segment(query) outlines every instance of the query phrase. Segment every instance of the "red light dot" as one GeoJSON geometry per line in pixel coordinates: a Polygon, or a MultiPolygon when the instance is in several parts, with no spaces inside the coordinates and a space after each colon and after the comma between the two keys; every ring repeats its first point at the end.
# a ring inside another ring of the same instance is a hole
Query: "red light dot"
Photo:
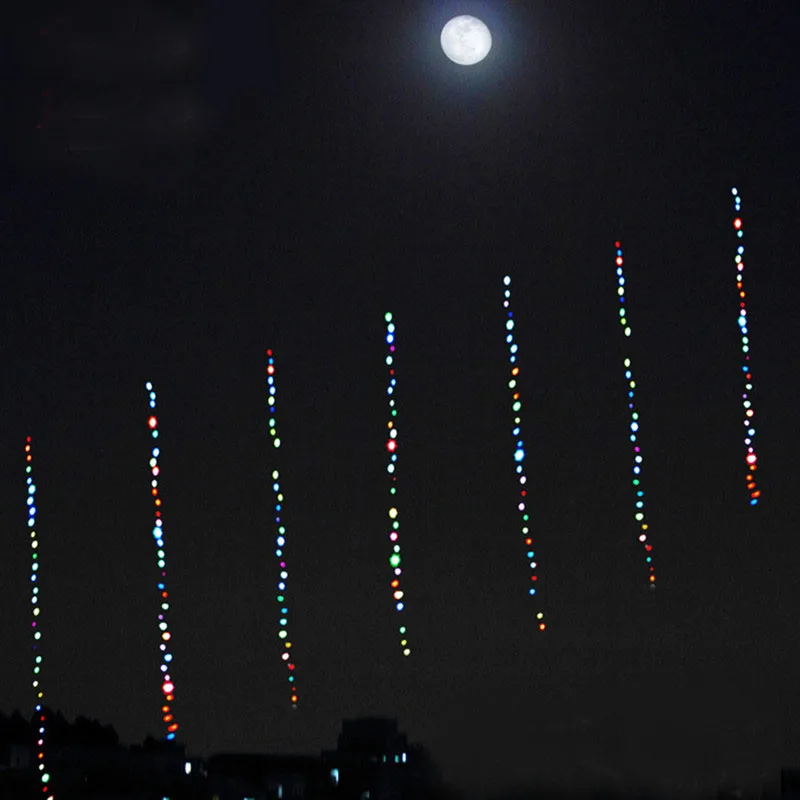
{"type": "Polygon", "coordinates": [[[177,723],[174,723],[168,727],[168,732],[172,732],[176,731],[179,727],[177,723]]]}
{"type": "Polygon", "coordinates": [[[739,230],[742,226],[742,221],[740,218],[736,218],[733,224],[735,229],[739,230]]]}
{"type": "Polygon", "coordinates": [[[148,420],[148,424],[151,429],[155,429],[157,427],[158,421],[157,423],[157,419],[155,416],[151,416],[148,420]]]}
{"type": "Polygon", "coordinates": [[[273,355],[273,351],[270,349],[269,349],[265,352],[267,352],[267,355],[271,357],[273,355]]]}
{"type": "Polygon", "coordinates": [[[619,267],[620,266],[623,264],[623,260],[622,257],[617,257],[616,259],[616,263],[619,267]]]}
{"type": "Polygon", "coordinates": [[[387,441],[386,448],[389,452],[393,452],[396,450],[397,444],[395,440],[391,439],[387,441]]]}

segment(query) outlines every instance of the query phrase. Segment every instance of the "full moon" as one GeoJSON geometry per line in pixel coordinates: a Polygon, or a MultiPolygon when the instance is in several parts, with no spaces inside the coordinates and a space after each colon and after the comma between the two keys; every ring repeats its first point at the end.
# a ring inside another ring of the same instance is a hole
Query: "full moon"
{"type": "Polygon", "coordinates": [[[484,59],[490,51],[492,44],[492,38],[489,29],[480,19],[467,15],[463,15],[451,19],[444,27],[441,33],[441,45],[444,52],[450,60],[460,65],[468,66],[476,64],[484,59]]]}

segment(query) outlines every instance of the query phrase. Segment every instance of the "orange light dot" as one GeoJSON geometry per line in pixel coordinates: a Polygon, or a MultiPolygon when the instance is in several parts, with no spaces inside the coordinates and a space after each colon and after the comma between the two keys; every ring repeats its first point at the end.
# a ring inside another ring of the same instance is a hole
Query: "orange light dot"
{"type": "Polygon", "coordinates": [[[546,627],[545,623],[540,623],[539,625],[539,629],[540,631],[544,631],[546,628],[546,627]]]}
{"type": "Polygon", "coordinates": [[[179,727],[177,723],[172,723],[168,728],[168,732],[172,732],[176,731],[179,727]]]}

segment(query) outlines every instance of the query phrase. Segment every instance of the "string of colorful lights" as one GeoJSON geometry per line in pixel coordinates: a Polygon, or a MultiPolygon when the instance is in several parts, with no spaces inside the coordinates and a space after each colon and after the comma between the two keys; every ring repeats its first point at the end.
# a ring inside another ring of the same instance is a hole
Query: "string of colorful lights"
{"type": "Polygon", "coordinates": [[[758,505],[761,492],[757,489],[755,475],[757,468],[757,456],[753,442],[756,432],[754,425],[754,412],[750,395],[753,389],[750,362],[750,346],[744,285],[744,246],[741,242],[743,235],[743,224],[740,216],[741,206],[741,197],[736,187],[732,189],[735,214],[733,225],[739,242],[734,260],[736,265],[736,281],[739,298],[739,308],[738,325],[740,329],[743,360],[742,370],[744,377],[744,391],[742,397],[746,435],[744,441],[747,449],[745,458],[748,469],[746,476],[746,485],[750,495],[750,506],[758,505]]]}
{"type": "MultiPolygon", "coordinates": [[[[633,446],[633,477],[632,482],[635,494],[634,517],[639,529],[638,540],[644,546],[650,588],[654,589],[656,584],[655,568],[653,561],[652,545],[648,541],[648,532],[649,525],[645,517],[644,493],[641,484],[641,475],[643,459],[638,441],[639,423],[639,415],[635,402],[636,381],[633,374],[631,358],[626,357],[624,361],[625,375],[628,385],[628,406],[631,415],[630,428],[630,440],[633,446]]],[[[631,329],[628,322],[625,304],[625,281],[623,269],[624,260],[620,242],[616,241],[616,272],[618,280],[619,320],[626,338],[631,337],[631,329]]]]}
{"type": "MultiPolygon", "coordinates": [[[[388,353],[385,359],[389,379],[387,389],[389,411],[388,434],[385,446],[388,454],[387,472],[390,477],[390,506],[388,514],[391,524],[389,539],[392,545],[389,561],[393,574],[391,585],[396,611],[402,613],[405,609],[404,592],[401,586],[400,576],[402,575],[401,558],[401,548],[399,542],[399,511],[397,507],[397,476],[398,448],[397,409],[394,395],[397,385],[394,361],[396,348],[395,343],[396,329],[392,314],[387,312],[384,317],[386,324],[386,335],[385,340],[388,347],[388,353]]],[[[404,656],[409,656],[411,652],[408,641],[406,624],[401,624],[399,628],[400,642],[404,656]]]]}
{"type": "Polygon", "coordinates": [[[529,595],[538,599],[540,609],[536,614],[539,630],[543,631],[547,628],[541,608],[541,590],[538,581],[536,554],[533,548],[533,541],[530,531],[530,518],[527,508],[527,479],[524,467],[526,453],[521,432],[521,420],[522,402],[518,384],[520,369],[517,363],[518,346],[515,341],[514,334],[515,323],[511,309],[511,277],[507,275],[502,279],[505,287],[503,306],[507,311],[506,326],[506,342],[509,348],[509,360],[511,367],[511,373],[508,384],[512,397],[512,410],[514,414],[514,427],[512,431],[515,443],[514,458],[520,489],[520,495],[517,507],[521,518],[522,530],[530,572],[530,585],[528,591],[529,595]]]}
{"type": "Polygon", "coordinates": [[[49,784],[51,779],[45,764],[45,753],[46,713],[43,707],[44,694],[41,684],[41,676],[43,659],[40,650],[42,636],[40,624],[39,569],[39,541],[35,526],[36,512],[35,497],[37,489],[33,478],[31,437],[27,436],[25,445],[28,518],[27,522],[31,546],[31,576],[32,592],[31,599],[33,622],[32,620],[33,677],[32,686],[35,693],[35,712],[38,717],[37,757],[39,776],[43,794],[48,795],[48,800],[52,800],[53,796],[50,792],[49,784]]]}
{"type": "MultiPolygon", "coordinates": [[[[158,487],[160,471],[158,460],[160,456],[160,449],[154,442],[149,463],[151,475],[151,493],[154,503],[154,525],[152,532],[157,548],[157,564],[160,571],[160,580],[157,585],[161,600],[158,621],[160,640],[159,646],[162,662],[160,666],[161,678],[161,691],[163,695],[162,718],[166,726],[166,739],[170,741],[174,740],[179,726],[175,720],[171,704],[174,702],[175,687],[169,672],[174,657],[168,647],[172,637],[167,621],[170,609],[169,596],[166,586],[166,562],[161,500],[158,487]]],[[[156,403],[156,395],[152,383],[148,382],[145,387],[149,393],[149,406],[152,414],[148,417],[148,426],[153,440],[159,439],[158,420],[155,415],[156,403]]]]}
{"type": "MultiPolygon", "coordinates": [[[[295,675],[295,665],[290,653],[292,646],[288,631],[288,606],[286,597],[287,593],[288,570],[284,550],[286,543],[286,529],[282,521],[282,516],[284,497],[279,483],[280,473],[276,468],[272,473],[272,487],[275,497],[276,548],[275,553],[279,567],[279,580],[277,586],[277,600],[280,611],[278,637],[283,644],[281,658],[289,671],[288,680],[290,687],[292,708],[297,708],[298,696],[295,675]]],[[[273,447],[277,450],[281,444],[277,429],[276,410],[275,362],[272,350],[267,350],[267,365],[266,369],[267,379],[269,416],[268,425],[273,447]]]]}

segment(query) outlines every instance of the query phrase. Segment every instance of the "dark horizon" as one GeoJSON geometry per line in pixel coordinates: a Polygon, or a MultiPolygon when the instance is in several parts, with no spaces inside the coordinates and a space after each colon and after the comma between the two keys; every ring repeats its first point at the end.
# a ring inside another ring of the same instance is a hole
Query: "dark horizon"
{"type": "Polygon", "coordinates": [[[93,47],[47,11],[19,10],[6,66],[12,79],[2,183],[0,356],[4,370],[0,470],[2,701],[5,708],[32,708],[28,541],[25,523],[24,442],[31,435],[36,469],[45,703],[113,722],[127,742],[159,734],[158,572],[153,541],[146,380],[158,391],[160,460],[174,644],[175,712],[182,738],[193,751],[312,752],[334,740],[342,717],[388,715],[429,748],[450,784],[481,791],[569,774],[610,775],[632,786],[652,778],[679,792],[718,786],[723,774],[751,786],[800,760],[795,669],[800,650],[795,629],[800,425],[791,403],[797,394],[799,149],[792,5],[680,1],[648,8],[630,2],[353,2],[335,7],[313,0],[273,8],[245,0],[157,12],[141,0],[136,26],[97,9],[94,24],[72,20],[93,47]],[[400,446],[398,484],[411,657],[399,652],[388,562],[384,313],[396,320],[400,446]],[[529,507],[548,629],[538,632],[518,518],[502,279],[513,276],[529,507]],[[734,257],[732,186],[742,196],[761,504],[748,507],[734,257]],[[291,571],[289,613],[301,702],[292,712],[279,640],[270,473],[280,468],[291,571]],[[634,522],[624,357],[634,358],[647,508],[660,585],[651,593],[634,522]],[[446,60],[437,41],[444,20],[463,11],[485,19],[495,40],[489,59],[466,71],[446,60]],[[265,350],[275,351],[282,446],[276,463],[266,424],[265,350]],[[624,247],[629,343],[618,326],[614,242],[624,247]],[[79,103],[94,102],[105,126],[71,129],[79,103]],[[68,138],[109,144],[115,155],[65,153],[68,138]],[[93,59],[109,59],[110,93],[97,87],[93,59]],[[150,66],[131,66],[129,44],[150,66]],[[46,110],[48,139],[34,133],[46,110]]]}

